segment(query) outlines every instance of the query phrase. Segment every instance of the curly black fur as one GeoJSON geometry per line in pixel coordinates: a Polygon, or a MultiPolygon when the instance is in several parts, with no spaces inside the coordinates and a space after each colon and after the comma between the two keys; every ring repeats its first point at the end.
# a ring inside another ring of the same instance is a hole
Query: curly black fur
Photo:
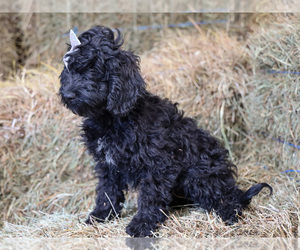
{"type": "Polygon", "coordinates": [[[97,188],[96,206],[86,222],[101,221],[112,218],[121,211],[124,200],[124,191],[130,187],[139,190],[138,211],[126,229],[127,234],[137,237],[149,236],[155,231],[159,224],[164,222],[171,206],[186,204],[199,204],[202,208],[215,211],[224,221],[231,222],[237,221],[237,216],[250,202],[252,197],[260,192],[263,187],[268,187],[272,193],[272,189],[267,183],[259,183],[245,192],[239,189],[236,184],[236,168],[228,159],[228,153],[218,140],[205,131],[197,127],[196,123],[192,118],[184,117],[182,112],[177,110],[177,105],[150,93],[146,90],[144,81],[140,73],[138,57],[130,52],[119,49],[124,42],[118,29],[116,39],[113,31],[106,27],[98,26],[85,32],[78,37],[81,42],[68,56],[68,68],[64,68],[60,76],[61,84],[59,92],[63,104],[73,112],[84,117],[82,128],[85,144],[97,163],[95,168],[99,181],[97,188]]]}

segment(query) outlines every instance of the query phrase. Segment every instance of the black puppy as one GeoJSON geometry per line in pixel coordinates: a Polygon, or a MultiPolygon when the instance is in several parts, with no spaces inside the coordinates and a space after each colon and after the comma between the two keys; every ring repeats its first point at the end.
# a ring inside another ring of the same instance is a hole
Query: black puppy
{"type": "Polygon", "coordinates": [[[112,218],[120,212],[124,198],[124,191],[130,187],[139,190],[138,211],[126,229],[127,234],[137,237],[150,236],[160,223],[164,222],[169,209],[172,205],[196,204],[209,211],[213,209],[223,220],[231,223],[237,221],[237,216],[250,202],[252,197],[260,192],[263,187],[269,188],[272,194],[272,188],[266,183],[258,183],[245,192],[239,189],[236,184],[236,168],[228,159],[228,153],[218,140],[205,131],[197,127],[196,123],[192,118],[184,117],[182,112],[177,110],[177,105],[150,93],[146,90],[144,81],[140,73],[138,56],[130,52],[119,49],[124,42],[118,29],[116,39],[112,30],[106,27],[98,26],[81,34],[78,39],[75,35],[71,35],[71,42],[72,46],[64,57],[65,67],[60,75],[61,85],[59,92],[63,104],[74,113],[84,117],[82,127],[85,144],[97,163],[95,170],[99,179],[99,183],[96,190],[97,194],[96,205],[86,222],[101,221],[112,218]]]}

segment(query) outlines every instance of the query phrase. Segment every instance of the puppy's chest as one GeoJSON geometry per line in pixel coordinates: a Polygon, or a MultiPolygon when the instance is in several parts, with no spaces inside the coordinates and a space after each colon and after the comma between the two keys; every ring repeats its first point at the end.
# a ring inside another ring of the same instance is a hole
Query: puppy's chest
{"type": "Polygon", "coordinates": [[[97,158],[101,161],[109,163],[111,165],[117,165],[119,160],[120,154],[121,153],[119,148],[117,144],[110,138],[105,136],[100,138],[99,138],[96,143],[96,152],[97,158]]]}
{"type": "Polygon", "coordinates": [[[106,162],[111,165],[120,166],[125,165],[129,166],[132,159],[132,155],[134,154],[134,145],[136,142],[134,133],[130,133],[126,131],[128,133],[121,133],[119,130],[117,133],[114,131],[110,131],[97,139],[96,143],[96,151],[95,149],[96,158],[102,162],[106,162]]]}

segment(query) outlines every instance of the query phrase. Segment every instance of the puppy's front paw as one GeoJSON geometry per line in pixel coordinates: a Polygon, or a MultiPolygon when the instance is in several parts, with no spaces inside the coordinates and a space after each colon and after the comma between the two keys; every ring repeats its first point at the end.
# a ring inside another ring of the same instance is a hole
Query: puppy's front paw
{"type": "Polygon", "coordinates": [[[157,227],[157,224],[151,221],[145,220],[146,219],[141,219],[136,216],[135,216],[130,223],[126,228],[126,233],[134,237],[141,237],[152,236],[153,233],[157,227]]]}
{"type": "Polygon", "coordinates": [[[91,225],[95,224],[97,222],[105,222],[105,217],[104,219],[101,217],[104,217],[94,212],[93,212],[91,213],[90,213],[88,217],[85,221],[86,224],[91,225]]]}

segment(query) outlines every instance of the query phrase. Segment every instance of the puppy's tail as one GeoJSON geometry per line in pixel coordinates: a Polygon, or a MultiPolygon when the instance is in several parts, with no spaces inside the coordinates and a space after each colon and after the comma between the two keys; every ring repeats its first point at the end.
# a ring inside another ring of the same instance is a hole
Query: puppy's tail
{"type": "Polygon", "coordinates": [[[252,197],[256,195],[265,187],[269,189],[270,191],[270,195],[272,195],[273,191],[272,187],[268,184],[266,183],[260,183],[253,186],[241,195],[239,201],[242,206],[245,207],[250,204],[252,197]]]}

